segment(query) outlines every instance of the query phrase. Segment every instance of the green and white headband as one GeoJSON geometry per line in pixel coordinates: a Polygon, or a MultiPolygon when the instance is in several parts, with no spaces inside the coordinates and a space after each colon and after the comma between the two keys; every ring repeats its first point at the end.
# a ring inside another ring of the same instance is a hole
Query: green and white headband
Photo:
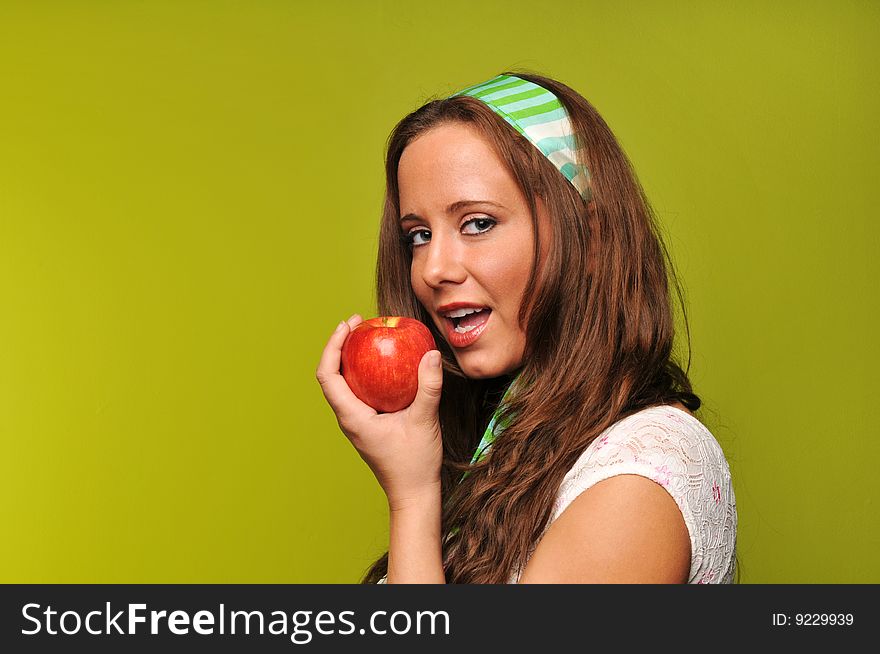
{"type": "Polygon", "coordinates": [[[587,202],[591,199],[590,176],[587,167],[579,163],[577,157],[578,149],[571,120],[565,108],[556,95],[543,87],[526,80],[511,75],[500,75],[495,78],[455,93],[452,97],[463,95],[475,97],[488,106],[543,153],[574,187],[587,202]]]}

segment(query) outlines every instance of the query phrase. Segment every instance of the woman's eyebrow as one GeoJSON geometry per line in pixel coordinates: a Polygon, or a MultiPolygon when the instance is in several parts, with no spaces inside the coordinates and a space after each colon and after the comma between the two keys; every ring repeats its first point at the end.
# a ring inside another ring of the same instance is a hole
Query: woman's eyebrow
{"type": "MultiPolygon", "coordinates": [[[[452,215],[468,207],[475,205],[488,205],[503,209],[505,209],[503,205],[487,200],[460,200],[449,205],[446,209],[447,215],[452,215]]],[[[402,223],[414,220],[422,220],[422,218],[413,212],[401,217],[399,222],[402,223]]]]}

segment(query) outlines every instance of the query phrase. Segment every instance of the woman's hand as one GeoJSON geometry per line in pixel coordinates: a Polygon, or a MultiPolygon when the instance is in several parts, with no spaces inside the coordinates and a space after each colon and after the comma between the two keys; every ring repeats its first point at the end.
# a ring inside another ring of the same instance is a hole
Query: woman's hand
{"type": "Polygon", "coordinates": [[[347,336],[363,319],[355,313],[349,320],[341,323],[333,333],[323,351],[316,375],[326,399],[336,415],[339,426],[371,469],[388,497],[389,505],[392,511],[404,508],[430,493],[439,493],[442,456],[442,439],[438,411],[443,379],[439,351],[433,350],[422,356],[418,371],[418,392],[411,406],[396,412],[380,414],[356,397],[340,373],[341,349],[347,336]]]}

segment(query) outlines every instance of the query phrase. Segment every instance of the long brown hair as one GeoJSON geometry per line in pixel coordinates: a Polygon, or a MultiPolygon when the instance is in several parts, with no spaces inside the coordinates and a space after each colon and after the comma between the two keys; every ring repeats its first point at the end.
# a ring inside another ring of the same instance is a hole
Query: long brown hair
{"type": "MultiPolygon", "coordinates": [[[[552,91],[567,109],[591,179],[591,201],[586,201],[545,157],[482,102],[466,95],[432,100],[401,120],[389,137],[386,154],[386,190],[377,264],[377,297],[379,314],[416,317],[430,328],[443,356],[444,376],[440,413],[444,450],[442,471],[444,566],[448,583],[504,583],[523,566],[546,528],[561,480],[588,445],[610,425],[646,407],[679,401],[694,412],[702,404],[673,353],[674,321],[669,292],[670,282],[677,291],[687,328],[687,317],[681,289],[649,203],[627,157],[603,119],[588,101],[563,83],[529,72],[510,72],[552,91]],[[517,181],[529,204],[535,237],[534,262],[540,261],[536,198],[543,200],[553,228],[548,251],[540,270],[533,266],[518,316],[527,340],[521,368],[499,379],[471,380],[462,373],[450,348],[410,286],[411,250],[401,241],[397,170],[402,153],[413,138],[447,121],[471,124],[488,139],[517,181]],[[515,418],[492,445],[492,454],[472,467],[468,464],[503,390],[518,372],[516,390],[505,403],[503,419],[515,418]]],[[[387,552],[367,572],[363,582],[374,583],[387,573],[387,552]]]]}

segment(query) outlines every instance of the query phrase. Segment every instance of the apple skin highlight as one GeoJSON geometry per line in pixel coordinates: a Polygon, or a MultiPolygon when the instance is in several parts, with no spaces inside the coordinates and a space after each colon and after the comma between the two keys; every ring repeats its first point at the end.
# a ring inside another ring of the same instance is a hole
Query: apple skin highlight
{"type": "Polygon", "coordinates": [[[411,404],[416,396],[418,388],[418,366],[425,353],[436,348],[435,340],[426,326],[418,320],[397,316],[382,316],[366,320],[353,329],[343,344],[341,355],[341,373],[354,394],[362,401],[380,413],[388,413],[402,410],[411,404]]]}

